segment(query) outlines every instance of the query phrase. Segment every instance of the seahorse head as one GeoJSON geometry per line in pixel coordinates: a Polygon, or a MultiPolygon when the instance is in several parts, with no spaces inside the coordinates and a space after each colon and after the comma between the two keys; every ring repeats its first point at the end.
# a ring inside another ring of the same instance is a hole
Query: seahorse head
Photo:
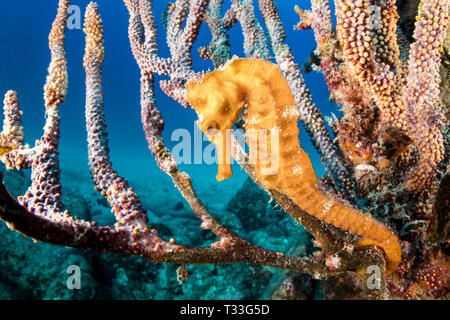
{"type": "Polygon", "coordinates": [[[240,86],[233,81],[233,77],[230,77],[229,68],[214,71],[206,75],[199,81],[191,80],[186,85],[189,103],[197,112],[199,119],[196,123],[200,130],[216,145],[219,163],[217,179],[219,181],[229,178],[232,174],[230,163],[231,161],[230,138],[227,139],[245,104],[244,97],[244,92],[240,86]]]}

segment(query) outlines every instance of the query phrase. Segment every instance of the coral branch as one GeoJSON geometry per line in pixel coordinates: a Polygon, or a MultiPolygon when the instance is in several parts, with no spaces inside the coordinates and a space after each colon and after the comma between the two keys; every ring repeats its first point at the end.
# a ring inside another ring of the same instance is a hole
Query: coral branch
{"type": "Polygon", "coordinates": [[[244,52],[247,58],[259,58],[267,60],[270,60],[270,54],[268,44],[264,32],[255,15],[254,9],[253,0],[232,0],[232,9],[236,14],[236,16],[241,25],[244,38],[244,52]]]}
{"type": "Polygon", "coordinates": [[[411,46],[407,84],[405,95],[408,125],[408,132],[420,154],[418,162],[408,175],[406,184],[413,190],[420,190],[428,187],[433,181],[437,166],[444,158],[444,147],[443,136],[441,132],[445,118],[443,113],[439,96],[440,92],[439,87],[440,82],[439,69],[441,59],[442,45],[445,38],[449,19],[448,13],[449,9],[449,0],[435,1],[422,0],[420,4],[414,35],[415,41],[411,46]]]}
{"type": "Polygon", "coordinates": [[[5,96],[3,109],[4,113],[3,129],[0,135],[0,155],[1,155],[13,149],[16,149],[23,145],[24,137],[23,128],[21,124],[21,111],[18,102],[17,93],[14,91],[8,91],[5,96]]]}
{"type": "Polygon", "coordinates": [[[228,30],[233,26],[235,17],[233,7],[226,13],[233,12],[232,16],[228,15],[227,19],[232,21],[226,21],[225,17],[221,18],[223,0],[211,0],[205,19],[208,25],[212,35],[212,39],[210,45],[206,47],[202,47],[198,49],[200,55],[205,59],[211,59],[216,67],[218,67],[226,63],[231,57],[231,51],[228,33],[228,30]]]}
{"type": "Polygon", "coordinates": [[[330,5],[328,0],[312,0],[311,3],[312,7],[312,11],[306,11],[302,10],[297,6],[294,7],[295,11],[300,15],[301,21],[293,28],[300,30],[311,28],[313,29],[316,41],[318,46],[322,46],[331,38],[332,34],[332,26],[330,5]]]}
{"type": "Polygon", "coordinates": [[[141,68],[150,72],[154,72],[158,74],[162,74],[169,75],[174,71],[171,59],[163,59],[158,57],[155,52],[157,44],[157,33],[156,26],[154,26],[154,17],[152,9],[152,1],[124,0],[124,2],[128,9],[130,15],[128,32],[130,39],[130,45],[134,56],[141,68]],[[145,21],[145,31],[141,16],[141,12],[147,17],[145,21]],[[144,41],[144,35],[146,40],[144,41]]]}
{"type": "Polygon", "coordinates": [[[398,15],[393,0],[380,3],[369,0],[352,1],[348,0],[336,0],[337,34],[342,46],[348,63],[352,65],[354,74],[371,93],[377,105],[380,109],[384,122],[404,131],[407,129],[406,122],[404,115],[405,108],[401,90],[404,77],[403,69],[399,58],[400,54],[397,43],[396,26],[398,15]]]}
{"type": "Polygon", "coordinates": [[[20,169],[31,168],[32,158],[32,152],[29,147],[23,145],[25,135],[23,132],[23,128],[21,124],[21,118],[22,112],[19,106],[17,93],[11,90],[6,93],[4,101],[4,114],[3,129],[0,135],[0,153],[1,161],[5,163],[7,169],[15,168],[20,169]]]}
{"type": "Polygon", "coordinates": [[[103,99],[101,71],[104,55],[102,22],[99,15],[97,5],[92,2],[87,7],[85,15],[84,30],[86,34],[86,46],[84,58],[84,65],[86,72],[86,127],[88,135],[88,143],[89,163],[92,176],[97,190],[101,192],[107,199],[119,225],[133,225],[144,227],[148,220],[139,198],[124,178],[120,177],[116,171],[112,169],[112,164],[109,158],[108,138],[105,129],[105,124],[103,110],[103,99]]]}
{"type": "Polygon", "coordinates": [[[51,53],[51,61],[48,70],[49,73],[44,88],[44,94],[46,110],[46,120],[44,128],[44,133],[40,140],[36,142],[35,150],[35,154],[32,165],[32,183],[24,196],[19,198],[19,202],[35,214],[44,216],[51,220],[61,220],[68,219],[68,213],[61,214],[63,207],[61,201],[60,193],[58,149],[59,141],[59,122],[58,107],[60,103],[64,102],[67,89],[67,68],[65,56],[64,39],[64,34],[68,17],[67,12],[70,0],[60,0],[57,15],[49,35],[49,46],[51,53]]]}

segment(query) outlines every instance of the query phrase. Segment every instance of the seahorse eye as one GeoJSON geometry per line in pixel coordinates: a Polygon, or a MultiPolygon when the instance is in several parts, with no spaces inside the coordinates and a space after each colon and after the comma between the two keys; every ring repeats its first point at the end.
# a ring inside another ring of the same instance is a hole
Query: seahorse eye
{"type": "Polygon", "coordinates": [[[203,128],[205,133],[210,133],[212,134],[214,132],[210,132],[214,130],[219,130],[219,124],[215,121],[213,120],[206,123],[205,124],[203,128]]]}
{"type": "Polygon", "coordinates": [[[228,104],[223,107],[222,108],[222,113],[225,114],[229,112],[230,108],[228,104]]]}

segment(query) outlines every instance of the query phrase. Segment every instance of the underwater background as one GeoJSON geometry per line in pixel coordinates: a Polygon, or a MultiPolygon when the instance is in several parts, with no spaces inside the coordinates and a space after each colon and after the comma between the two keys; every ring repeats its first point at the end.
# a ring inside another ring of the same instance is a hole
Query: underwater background
{"type": "MultiPolygon", "coordinates": [[[[2,223],[0,227],[0,299],[259,299],[278,298],[319,299],[323,297],[318,281],[306,275],[293,275],[288,272],[267,267],[241,264],[225,265],[188,265],[189,279],[182,284],[178,284],[176,271],[179,266],[171,264],[155,264],[142,258],[113,254],[104,254],[39,243],[10,230],[2,223]],[[69,290],[66,285],[67,269],[71,265],[79,265],[82,271],[81,290],[69,290]]],[[[173,184],[170,177],[160,171],[148,149],[140,120],[139,69],[132,55],[128,38],[128,14],[122,0],[98,0],[104,26],[105,56],[103,71],[105,111],[111,159],[114,167],[134,188],[148,211],[150,222],[164,239],[175,238],[177,243],[199,246],[207,246],[216,240],[213,234],[200,228],[198,220],[173,184]]],[[[167,147],[172,148],[180,142],[171,135],[178,129],[185,129],[190,133],[192,146],[191,163],[180,163],[180,168],[190,174],[199,197],[213,214],[225,225],[245,239],[265,248],[299,256],[311,254],[313,247],[308,233],[269,199],[246,175],[237,164],[233,166],[233,177],[219,183],[216,179],[217,164],[194,164],[194,148],[206,148],[210,142],[194,142],[194,121],[198,118],[192,109],[186,109],[157,89],[156,94],[157,104],[165,121],[164,139],[167,147]]],[[[20,2],[1,0],[0,21],[0,93],[15,89],[19,96],[26,142],[31,145],[41,136],[44,119],[43,87],[50,59],[48,36],[57,8],[57,0],[24,1],[20,2]]],[[[68,63],[69,85],[66,102],[60,106],[61,126],[60,160],[63,203],[72,215],[104,225],[115,223],[107,203],[95,190],[89,173],[84,112],[85,96],[85,75],[82,63],[84,51],[84,34],[82,29],[67,29],[66,34],[66,55],[68,63]]],[[[299,19],[293,8],[295,4],[308,9],[311,2],[304,0],[278,0],[276,3],[287,34],[287,42],[291,47],[298,64],[302,65],[316,46],[312,31],[294,31],[293,27],[299,19]]],[[[313,72],[302,75],[324,116],[339,115],[338,107],[328,99],[328,90],[321,74],[313,72]]],[[[14,196],[23,195],[30,183],[30,172],[11,170],[5,173],[4,182],[14,196]]],[[[160,56],[169,56],[162,20],[163,13],[169,1],[154,1],[155,14],[158,22],[160,56]]],[[[323,173],[323,169],[307,135],[300,125],[302,146],[308,152],[319,176],[323,173]]],[[[243,57],[241,28],[238,24],[230,30],[232,54],[243,57]]],[[[193,52],[194,71],[213,69],[213,65],[193,52]]],[[[210,40],[209,30],[204,23],[194,49],[208,44],[210,40]]],[[[70,4],[80,6],[82,18],[88,1],[73,0],[70,4]]],[[[262,21],[261,15],[256,7],[257,17],[262,21]]],[[[1,172],[6,171],[1,163],[1,172]]]]}

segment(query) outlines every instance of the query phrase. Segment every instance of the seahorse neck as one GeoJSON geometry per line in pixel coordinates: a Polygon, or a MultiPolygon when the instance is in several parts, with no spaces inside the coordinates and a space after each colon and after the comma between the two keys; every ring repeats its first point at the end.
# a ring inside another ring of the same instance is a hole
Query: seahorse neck
{"type": "Polygon", "coordinates": [[[252,128],[269,129],[275,126],[280,127],[280,122],[278,119],[278,115],[281,109],[291,104],[289,100],[281,96],[281,92],[287,92],[283,86],[283,85],[271,79],[271,75],[269,73],[265,74],[255,74],[251,71],[248,73],[244,73],[235,75],[235,81],[241,88],[245,88],[243,98],[246,103],[244,119],[249,122],[252,128]]]}

